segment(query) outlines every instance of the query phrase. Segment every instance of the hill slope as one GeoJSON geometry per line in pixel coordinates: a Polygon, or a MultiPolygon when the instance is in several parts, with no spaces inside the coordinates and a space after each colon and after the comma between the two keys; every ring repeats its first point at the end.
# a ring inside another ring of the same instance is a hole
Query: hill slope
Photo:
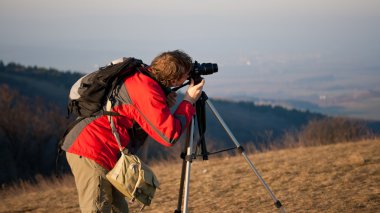
{"type": "MultiPolygon", "coordinates": [[[[248,155],[277,197],[283,204],[287,212],[380,212],[380,140],[346,143],[316,147],[288,149],[248,155]]],[[[192,165],[189,204],[189,212],[277,212],[272,200],[242,157],[238,155],[233,157],[212,158],[208,161],[195,161],[192,165]]],[[[44,180],[36,187],[25,185],[13,189],[1,190],[0,195],[1,199],[0,212],[79,212],[75,187],[71,177],[66,177],[65,179],[54,183],[44,180]]],[[[160,180],[161,186],[152,205],[142,212],[172,212],[176,209],[181,167],[181,161],[160,163],[152,166],[160,180]]],[[[132,203],[130,212],[138,212],[138,206],[132,203]]]]}

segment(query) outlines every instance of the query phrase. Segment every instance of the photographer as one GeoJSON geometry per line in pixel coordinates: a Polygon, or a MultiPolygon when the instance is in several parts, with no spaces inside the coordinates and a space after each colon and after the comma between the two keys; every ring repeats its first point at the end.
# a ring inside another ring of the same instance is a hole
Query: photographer
{"type": "MultiPolygon", "coordinates": [[[[176,50],[163,53],[154,58],[151,65],[125,79],[122,85],[115,92],[115,103],[112,111],[117,112],[121,116],[113,116],[114,122],[120,137],[122,146],[134,153],[141,146],[145,138],[143,134],[147,134],[164,146],[173,146],[190,124],[195,111],[193,104],[197,101],[201,94],[205,81],[201,80],[198,84],[194,85],[194,79],[190,84],[183,99],[173,115],[170,110],[176,103],[176,93],[170,92],[170,88],[180,86],[188,79],[193,66],[191,57],[182,51],[176,50]],[[131,134],[142,135],[141,140],[134,140],[131,134]],[[134,132],[130,130],[143,129],[139,132],[134,132]]],[[[128,205],[123,195],[113,187],[106,178],[107,172],[113,168],[120,154],[117,142],[112,134],[107,116],[101,116],[85,118],[69,132],[62,147],[66,152],[67,159],[74,175],[79,198],[81,212],[128,212],[128,205]]]]}

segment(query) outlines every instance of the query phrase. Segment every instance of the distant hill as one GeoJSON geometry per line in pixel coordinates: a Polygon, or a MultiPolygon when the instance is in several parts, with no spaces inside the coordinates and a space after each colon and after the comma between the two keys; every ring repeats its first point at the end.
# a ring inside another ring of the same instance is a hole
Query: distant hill
{"type": "Polygon", "coordinates": [[[366,119],[376,121],[380,120],[378,109],[380,104],[380,92],[375,89],[367,89],[357,91],[347,90],[347,93],[327,96],[314,94],[296,98],[298,99],[282,98],[258,98],[247,95],[236,95],[229,97],[232,100],[236,100],[253,101],[257,104],[264,105],[271,105],[282,106],[286,108],[292,108],[305,110],[306,109],[310,111],[332,116],[339,116],[366,119]]]}
{"type": "Polygon", "coordinates": [[[39,97],[45,100],[56,104],[62,107],[64,107],[67,101],[67,94],[72,84],[83,74],[76,72],[70,72],[68,71],[64,72],[51,68],[48,69],[46,68],[34,66],[25,66],[15,63],[10,63],[5,65],[0,60],[0,84],[6,84],[13,89],[19,91],[23,95],[30,97],[39,97]]]}

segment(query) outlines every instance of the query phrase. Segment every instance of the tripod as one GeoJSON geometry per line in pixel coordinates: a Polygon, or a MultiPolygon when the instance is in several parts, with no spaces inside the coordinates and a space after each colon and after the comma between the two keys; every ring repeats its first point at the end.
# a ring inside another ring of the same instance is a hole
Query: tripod
{"type": "MultiPolygon", "coordinates": [[[[229,128],[224,121],[208,98],[204,91],[201,96],[196,103],[197,116],[198,120],[198,128],[200,135],[200,139],[198,144],[201,148],[201,156],[203,156],[203,160],[208,160],[208,154],[213,154],[234,149],[237,149],[242,155],[245,159],[262,184],[266,189],[274,202],[274,205],[278,208],[279,212],[285,213],[285,210],[282,205],[280,201],[276,197],[259,173],[253,164],[247,156],[243,147],[242,147],[234,136],[229,128]],[[236,147],[231,148],[212,153],[207,152],[204,135],[206,129],[205,126],[205,103],[206,103],[226,132],[235,145],[236,147]]],[[[192,118],[191,126],[187,130],[187,136],[184,151],[181,155],[182,160],[183,158],[181,177],[180,187],[179,191],[178,204],[177,208],[173,213],[181,213],[182,199],[183,197],[183,212],[186,213],[188,212],[188,202],[190,183],[190,173],[192,160],[196,158],[197,154],[193,152],[195,122],[192,118]]]]}

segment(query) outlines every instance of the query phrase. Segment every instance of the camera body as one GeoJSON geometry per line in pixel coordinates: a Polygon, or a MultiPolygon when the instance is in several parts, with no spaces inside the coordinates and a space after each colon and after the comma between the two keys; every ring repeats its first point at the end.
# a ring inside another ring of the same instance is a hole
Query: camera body
{"type": "Polygon", "coordinates": [[[192,70],[191,70],[189,75],[189,79],[193,79],[195,84],[199,83],[202,80],[201,75],[210,75],[216,72],[218,72],[218,68],[217,64],[213,63],[203,63],[201,64],[196,61],[193,64],[192,70]]]}

